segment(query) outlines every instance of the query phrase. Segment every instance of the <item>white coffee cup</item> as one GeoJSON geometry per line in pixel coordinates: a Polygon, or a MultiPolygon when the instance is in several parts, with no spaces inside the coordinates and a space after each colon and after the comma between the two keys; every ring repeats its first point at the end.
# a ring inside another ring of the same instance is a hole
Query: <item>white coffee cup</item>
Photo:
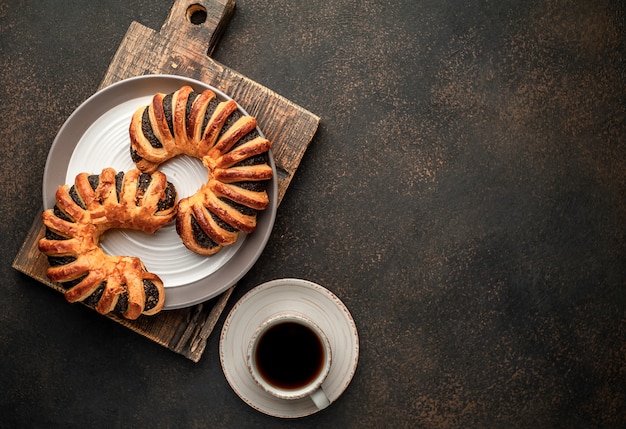
{"type": "Polygon", "coordinates": [[[247,354],[247,366],[254,380],[263,390],[277,398],[288,400],[300,399],[309,396],[319,410],[328,406],[330,401],[322,386],[330,370],[332,360],[330,343],[326,335],[314,322],[304,315],[293,313],[281,313],[272,316],[266,320],[257,328],[250,341],[247,354]]]}

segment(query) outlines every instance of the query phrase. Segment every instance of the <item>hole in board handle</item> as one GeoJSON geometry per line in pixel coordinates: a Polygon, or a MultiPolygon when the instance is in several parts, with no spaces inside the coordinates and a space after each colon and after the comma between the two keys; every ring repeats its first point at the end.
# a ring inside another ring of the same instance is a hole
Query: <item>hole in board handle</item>
{"type": "Polygon", "coordinates": [[[207,11],[205,7],[199,4],[193,4],[188,7],[186,14],[188,21],[194,25],[200,25],[206,22],[207,16],[207,11]]]}

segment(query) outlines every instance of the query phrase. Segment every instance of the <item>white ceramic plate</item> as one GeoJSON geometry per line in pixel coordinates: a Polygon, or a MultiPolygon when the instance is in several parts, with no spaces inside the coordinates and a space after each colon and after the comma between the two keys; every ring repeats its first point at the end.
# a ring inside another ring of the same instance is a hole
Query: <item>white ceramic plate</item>
{"type": "MultiPolygon", "coordinates": [[[[44,208],[54,207],[56,189],[63,184],[73,184],[77,174],[83,172],[98,174],[106,167],[111,167],[118,171],[126,171],[136,168],[130,157],[130,141],[128,133],[131,118],[135,110],[150,103],[154,94],[172,92],[184,85],[191,85],[197,92],[207,89],[213,90],[222,101],[230,98],[224,93],[204,83],[184,77],[167,75],[148,75],[125,80],[112,85],[96,93],[77,108],[61,128],[54,141],[47,159],[43,181],[44,208]]],[[[270,206],[258,214],[256,231],[249,235],[242,234],[238,242],[209,257],[200,256],[188,250],[182,243],[176,232],[173,222],[151,235],[131,230],[114,230],[106,232],[101,243],[103,250],[111,255],[126,255],[139,257],[150,271],[160,276],[166,288],[165,309],[181,308],[203,302],[220,294],[238,281],[254,264],[262,252],[271,233],[277,209],[277,185],[274,161],[270,152],[270,163],[274,171],[274,177],[268,189],[270,206]]],[[[179,156],[162,165],[160,169],[176,187],[179,198],[193,195],[207,179],[206,169],[199,160],[184,156],[179,156]]],[[[242,113],[247,114],[241,107],[242,113]]]]}
{"type": "Polygon", "coordinates": [[[329,374],[322,387],[332,403],[337,400],[347,387],[354,376],[358,362],[359,344],[357,329],[353,319],[345,305],[331,292],[318,284],[303,279],[278,279],[263,284],[251,290],[238,301],[228,315],[222,330],[220,340],[220,361],[227,380],[237,395],[250,406],[263,413],[281,418],[295,418],[309,415],[318,411],[311,399],[307,397],[295,400],[281,400],[269,394],[257,385],[247,369],[246,355],[249,343],[257,327],[273,314],[286,310],[294,311],[308,316],[327,334],[331,347],[333,359],[329,374]]]}

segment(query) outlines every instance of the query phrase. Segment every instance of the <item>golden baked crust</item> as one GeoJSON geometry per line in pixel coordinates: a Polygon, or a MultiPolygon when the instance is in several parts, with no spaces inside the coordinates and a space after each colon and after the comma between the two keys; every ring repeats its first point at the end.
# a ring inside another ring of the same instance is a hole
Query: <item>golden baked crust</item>
{"type": "Polygon", "coordinates": [[[234,101],[219,101],[215,93],[209,89],[197,94],[190,86],[185,86],[170,94],[155,94],[150,105],[142,107],[135,112],[130,123],[131,156],[138,169],[145,172],[155,171],[162,163],[180,154],[200,159],[208,170],[208,180],[195,194],[180,201],[176,221],[176,229],[186,247],[192,251],[202,255],[212,255],[236,241],[240,232],[251,233],[256,229],[257,212],[265,209],[269,203],[266,187],[273,174],[268,155],[272,143],[258,134],[256,118],[241,114],[234,101]]]}
{"type": "Polygon", "coordinates": [[[47,233],[39,242],[39,250],[47,256],[50,264],[46,275],[66,288],[65,297],[70,302],[80,301],[95,308],[101,314],[116,312],[129,319],[135,319],[142,314],[151,315],[158,313],[163,307],[165,294],[163,283],[158,276],[147,271],[140,259],[135,257],[106,255],[99,245],[102,233],[113,228],[137,229],[151,234],[172,220],[176,213],[176,190],[163,173],[156,172],[149,174],[135,170],[117,173],[112,168],[105,168],[100,175],[78,174],[73,186],[63,185],[57,189],[55,208],[43,211],[42,218],[47,233]]]}

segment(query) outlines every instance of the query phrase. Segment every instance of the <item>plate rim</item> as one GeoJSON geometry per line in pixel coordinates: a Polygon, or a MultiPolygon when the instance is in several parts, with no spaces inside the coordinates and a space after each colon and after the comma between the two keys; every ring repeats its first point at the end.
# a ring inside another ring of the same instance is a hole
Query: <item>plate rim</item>
{"type": "MultiPolygon", "coordinates": [[[[49,150],[43,174],[42,187],[42,197],[44,210],[52,208],[56,202],[55,195],[58,187],[65,184],[67,171],[72,154],[81,137],[93,123],[105,113],[122,103],[143,96],[149,96],[158,92],[165,92],[170,90],[158,90],[161,86],[174,89],[185,85],[214,91],[218,97],[224,100],[233,100],[230,96],[214,86],[198,80],[184,76],[165,74],[149,74],[121,80],[97,91],[81,103],[68,117],[58,131],[49,150]]],[[[219,295],[238,282],[252,267],[261,255],[271,235],[276,217],[278,189],[277,172],[272,150],[268,152],[270,165],[274,173],[267,191],[270,203],[268,207],[257,214],[257,227],[254,233],[247,235],[240,249],[222,266],[212,273],[198,280],[166,290],[166,301],[163,310],[172,310],[192,306],[209,300],[219,295]]],[[[244,108],[236,103],[242,113],[249,115],[244,108]]],[[[259,133],[264,136],[258,126],[259,133]]]]}

